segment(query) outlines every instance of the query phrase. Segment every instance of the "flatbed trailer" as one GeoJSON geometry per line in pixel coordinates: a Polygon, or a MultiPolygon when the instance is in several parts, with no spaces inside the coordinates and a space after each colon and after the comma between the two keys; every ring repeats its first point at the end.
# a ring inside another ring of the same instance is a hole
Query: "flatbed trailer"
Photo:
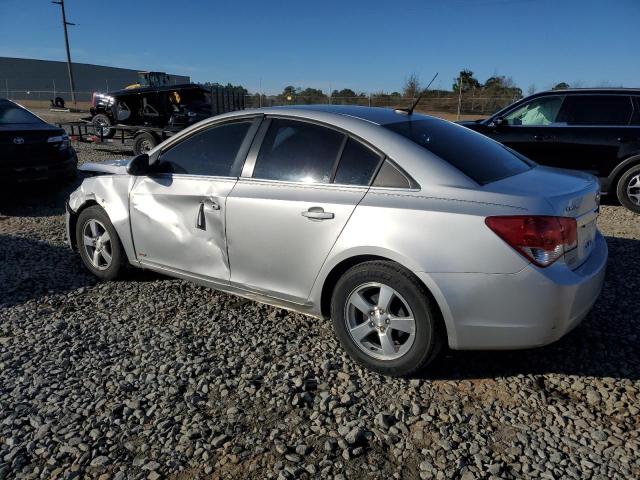
{"type": "Polygon", "coordinates": [[[118,143],[131,146],[135,155],[147,152],[160,143],[173,135],[183,129],[182,127],[171,128],[164,127],[116,125],[109,128],[115,133],[108,137],[104,135],[104,129],[99,127],[88,121],[75,121],[71,122],[58,122],[56,125],[66,130],[72,141],[84,142],[100,144],[109,144],[118,143]]]}

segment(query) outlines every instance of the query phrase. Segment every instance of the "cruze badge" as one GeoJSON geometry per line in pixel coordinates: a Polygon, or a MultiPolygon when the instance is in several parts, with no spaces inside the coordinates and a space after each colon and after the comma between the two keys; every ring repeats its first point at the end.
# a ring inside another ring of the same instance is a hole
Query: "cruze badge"
{"type": "Polygon", "coordinates": [[[13,139],[13,143],[17,145],[25,144],[24,143],[24,138],[22,137],[16,137],[13,139]]]}
{"type": "Polygon", "coordinates": [[[579,205],[577,204],[571,204],[565,208],[565,212],[571,212],[578,209],[579,207],[579,205]]]}

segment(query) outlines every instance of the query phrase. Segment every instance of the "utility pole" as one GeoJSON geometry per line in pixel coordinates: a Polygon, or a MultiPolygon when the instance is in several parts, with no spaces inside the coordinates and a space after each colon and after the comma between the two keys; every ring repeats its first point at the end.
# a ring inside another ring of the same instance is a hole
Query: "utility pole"
{"type": "Polygon", "coordinates": [[[75,108],[76,105],[75,90],[70,52],[68,36],[67,27],[69,25],[76,25],[73,23],[67,22],[64,4],[64,0],[60,0],[58,1],[52,1],[52,3],[60,5],[62,14],[62,20],[64,31],[66,50],[68,71],[71,93],[71,98],[75,108]]]}
{"type": "Polygon", "coordinates": [[[460,120],[461,109],[462,97],[462,71],[459,77],[459,95],[457,113],[457,120],[460,120]]]}

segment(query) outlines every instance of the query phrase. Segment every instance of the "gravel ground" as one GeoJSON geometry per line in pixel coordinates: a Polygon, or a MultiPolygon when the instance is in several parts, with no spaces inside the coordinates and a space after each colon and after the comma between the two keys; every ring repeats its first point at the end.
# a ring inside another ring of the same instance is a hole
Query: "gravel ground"
{"type": "MultiPolygon", "coordinates": [[[[610,263],[603,295],[580,327],[554,345],[534,350],[513,352],[445,352],[428,375],[411,379],[388,379],[361,369],[344,355],[327,323],[142,271],[121,282],[100,283],[83,271],[79,258],[64,246],[63,200],[72,187],[60,191],[3,193],[0,208],[0,478],[273,478],[333,478],[337,479],[444,478],[640,478],[640,314],[640,218],[615,205],[604,206],[599,222],[610,247],[610,263]]],[[[81,160],[113,158],[128,152],[80,145],[81,160]]]]}

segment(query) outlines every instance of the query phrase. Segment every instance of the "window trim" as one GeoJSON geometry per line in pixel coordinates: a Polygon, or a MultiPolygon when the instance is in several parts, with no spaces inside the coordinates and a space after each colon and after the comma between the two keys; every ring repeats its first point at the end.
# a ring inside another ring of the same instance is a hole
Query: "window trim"
{"type": "MultiPolygon", "coordinates": [[[[400,190],[407,191],[419,191],[420,187],[413,177],[377,147],[349,131],[331,124],[313,119],[304,118],[283,114],[267,114],[262,122],[258,131],[254,137],[241,173],[238,180],[246,180],[264,183],[268,183],[322,187],[355,188],[373,188],[372,185],[381,167],[386,160],[390,161],[408,180],[412,188],[400,190]],[[330,182],[326,183],[319,182],[309,183],[288,180],[266,179],[258,179],[252,177],[255,165],[261,146],[273,119],[282,119],[312,124],[333,130],[346,136],[335,163],[330,182]],[[351,138],[369,149],[380,158],[368,185],[334,184],[335,177],[346,143],[351,138]]],[[[399,190],[397,187],[374,187],[399,190]]]]}
{"type": "MultiPolygon", "coordinates": [[[[154,153],[150,161],[150,165],[159,164],[162,160],[162,155],[184,141],[188,140],[192,137],[208,130],[221,127],[235,123],[242,123],[251,120],[251,123],[234,159],[231,166],[231,173],[236,172],[236,175],[209,175],[161,172],[151,173],[147,175],[148,177],[193,178],[223,179],[238,179],[247,157],[248,152],[258,129],[263,119],[264,115],[261,114],[257,115],[256,114],[227,118],[205,124],[181,136],[176,141],[172,141],[154,153]]],[[[169,138],[174,139],[175,135],[169,138]]]]}

